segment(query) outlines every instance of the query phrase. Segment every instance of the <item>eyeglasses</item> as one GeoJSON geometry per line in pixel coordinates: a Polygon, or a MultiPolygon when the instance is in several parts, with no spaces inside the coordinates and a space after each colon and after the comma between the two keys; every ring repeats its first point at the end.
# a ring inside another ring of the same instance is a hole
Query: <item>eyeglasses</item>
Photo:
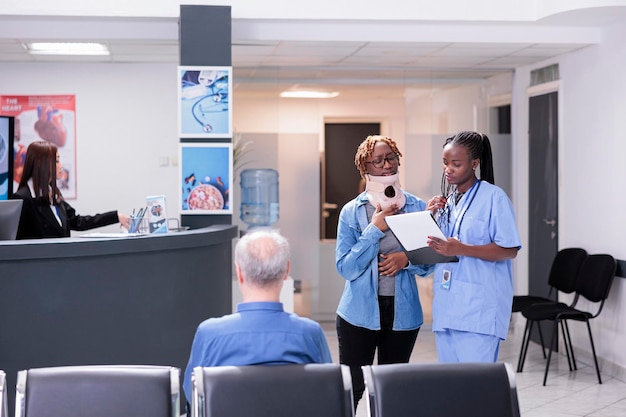
{"type": "Polygon", "coordinates": [[[367,161],[364,163],[371,164],[376,168],[381,168],[384,166],[385,162],[387,162],[391,165],[395,165],[398,161],[398,155],[394,154],[387,157],[382,158],[378,158],[372,161],[367,161]]]}

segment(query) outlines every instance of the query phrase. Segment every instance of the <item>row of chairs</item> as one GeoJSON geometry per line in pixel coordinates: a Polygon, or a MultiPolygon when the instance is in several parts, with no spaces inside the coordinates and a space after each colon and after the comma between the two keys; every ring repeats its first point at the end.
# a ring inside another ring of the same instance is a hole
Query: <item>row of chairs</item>
{"type": "MultiPolygon", "coordinates": [[[[15,417],[110,417],[114,416],[153,417],[179,417],[180,411],[180,369],[166,366],[121,366],[96,365],[43,368],[19,371],[16,392],[15,417]]],[[[348,366],[336,364],[310,364],[304,365],[197,367],[193,373],[193,392],[191,417],[237,417],[244,416],[269,417],[297,415],[303,417],[354,417],[351,377],[348,366]]],[[[400,417],[450,417],[462,415],[469,417],[520,417],[514,371],[508,363],[485,364],[409,364],[377,365],[362,367],[365,379],[368,416],[376,417],[389,416],[400,417]]],[[[0,417],[7,417],[5,374],[0,370],[0,417]]]]}
{"type": "Polygon", "coordinates": [[[521,312],[526,321],[518,363],[517,372],[522,372],[533,328],[536,323],[543,353],[543,357],[547,360],[544,374],[543,385],[546,385],[552,353],[557,347],[557,337],[559,328],[561,329],[564,349],[566,354],[570,371],[577,370],[576,362],[568,324],[568,320],[586,322],[598,383],[602,382],[589,320],[599,316],[608,297],[618,264],[613,256],[606,254],[588,254],[583,248],[566,248],[559,251],[553,260],[548,278],[549,292],[545,297],[532,295],[514,296],[512,312],[521,312]],[[539,322],[552,322],[552,335],[547,357],[545,351],[545,343],[539,322]],[[558,292],[566,294],[574,294],[573,301],[569,304],[558,302],[557,298],[558,292]],[[582,309],[579,303],[583,298],[594,304],[595,312],[582,309]]]}

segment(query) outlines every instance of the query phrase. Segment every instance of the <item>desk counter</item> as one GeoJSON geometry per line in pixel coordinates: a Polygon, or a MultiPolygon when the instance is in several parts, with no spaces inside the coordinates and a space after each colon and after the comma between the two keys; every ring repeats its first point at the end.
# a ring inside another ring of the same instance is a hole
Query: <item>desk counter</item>
{"type": "Polygon", "coordinates": [[[218,225],[205,228],[167,234],[122,238],[70,238],[0,242],[0,368],[6,372],[9,403],[13,408],[17,370],[39,367],[88,364],[149,364],[178,366],[184,372],[196,327],[204,319],[223,315],[232,312],[232,239],[237,236],[237,227],[232,225],[218,225]]]}

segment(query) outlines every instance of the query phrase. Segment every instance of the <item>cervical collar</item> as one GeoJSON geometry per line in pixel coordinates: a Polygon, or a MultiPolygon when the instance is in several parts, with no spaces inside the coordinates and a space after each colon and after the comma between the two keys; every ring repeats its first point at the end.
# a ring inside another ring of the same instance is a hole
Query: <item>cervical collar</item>
{"type": "Polygon", "coordinates": [[[380,203],[381,209],[385,209],[395,203],[400,208],[404,207],[406,199],[401,189],[398,179],[398,174],[387,176],[378,176],[366,175],[366,194],[370,203],[375,207],[380,203]]]}

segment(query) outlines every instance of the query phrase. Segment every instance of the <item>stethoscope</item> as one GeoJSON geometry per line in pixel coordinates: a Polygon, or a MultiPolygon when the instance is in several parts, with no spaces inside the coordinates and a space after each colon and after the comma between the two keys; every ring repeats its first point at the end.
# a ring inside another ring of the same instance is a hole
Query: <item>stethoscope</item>
{"type": "MultiPolygon", "coordinates": [[[[480,179],[476,179],[474,183],[466,195],[466,202],[461,206],[460,215],[456,217],[455,222],[449,234],[449,238],[455,236],[455,230],[457,239],[458,238],[465,215],[475,198],[477,194],[480,187],[481,181],[480,179]]],[[[446,202],[446,208],[448,211],[448,215],[451,209],[446,202]]],[[[440,222],[440,227],[443,226],[440,222]]],[[[457,192],[456,189],[453,194],[457,192]]],[[[442,219],[443,215],[439,217],[442,219]]]]}
{"type": "Polygon", "coordinates": [[[215,80],[211,85],[207,87],[210,91],[209,93],[199,98],[192,107],[191,111],[192,115],[196,121],[202,128],[205,133],[209,133],[212,132],[213,128],[211,124],[203,120],[207,113],[211,113],[228,111],[228,90],[221,87],[216,87],[218,82],[227,79],[226,75],[215,80]],[[206,102],[209,98],[212,102],[207,106],[203,106],[202,102],[206,102]]]}

